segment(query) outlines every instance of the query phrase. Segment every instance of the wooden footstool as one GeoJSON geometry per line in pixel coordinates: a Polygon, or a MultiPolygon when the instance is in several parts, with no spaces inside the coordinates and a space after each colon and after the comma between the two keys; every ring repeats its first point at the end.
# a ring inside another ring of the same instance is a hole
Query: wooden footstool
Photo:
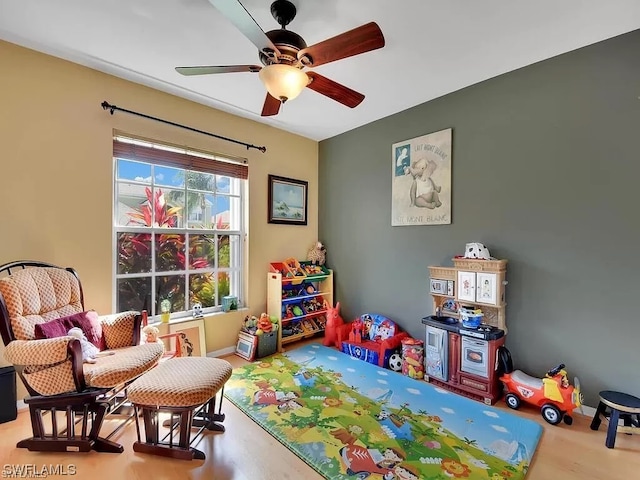
{"type": "Polygon", "coordinates": [[[624,393],[612,391],[602,391],[599,393],[600,401],[590,427],[593,430],[598,430],[601,420],[600,416],[609,417],[609,424],[605,444],[609,448],[614,448],[616,435],[618,432],[630,434],[635,433],[640,433],[640,398],[624,393]],[[617,427],[620,419],[624,422],[624,427],[617,427]],[[609,407],[610,413],[606,412],[609,407]]]}
{"type": "Polygon", "coordinates": [[[232,367],[226,360],[203,357],[178,357],[164,362],[135,380],[127,389],[127,396],[135,408],[137,439],[133,446],[133,451],[189,460],[194,459],[205,459],[205,453],[190,446],[204,430],[224,431],[224,426],[219,423],[225,419],[221,412],[224,384],[231,377],[232,367]],[[170,420],[164,424],[170,427],[170,431],[161,439],[159,414],[163,412],[170,414],[170,420]],[[142,442],[139,422],[139,409],[142,410],[145,438],[142,442]],[[217,392],[220,392],[218,413],[215,413],[217,392]],[[191,438],[192,427],[200,427],[195,436],[191,438]],[[175,429],[179,434],[178,442],[174,441],[175,429]]]}

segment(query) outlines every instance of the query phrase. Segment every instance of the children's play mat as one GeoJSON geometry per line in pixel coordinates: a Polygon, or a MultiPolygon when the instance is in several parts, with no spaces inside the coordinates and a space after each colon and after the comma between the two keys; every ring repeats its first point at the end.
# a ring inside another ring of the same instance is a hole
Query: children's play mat
{"type": "Polygon", "coordinates": [[[282,354],[275,355],[236,369],[225,387],[225,396],[258,424],[327,479],[418,480],[461,478],[475,479],[512,480],[524,478],[543,429],[535,422],[455,394],[445,390],[362,361],[318,344],[310,344],[282,354]]]}

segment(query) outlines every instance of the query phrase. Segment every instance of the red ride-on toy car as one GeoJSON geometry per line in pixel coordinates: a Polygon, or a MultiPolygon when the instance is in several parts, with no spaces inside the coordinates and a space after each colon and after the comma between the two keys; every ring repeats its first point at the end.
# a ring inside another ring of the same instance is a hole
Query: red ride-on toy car
{"type": "Polygon", "coordinates": [[[543,418],[552,425],[558,425],[562,419],[568,425],[572,424],[573,419],[570,415],[576,407],[582,409],[583,396],[580,392],[580,384],[578,378],[574,377],[574,387],[569,384],[564,364],[560,364],[547,372],[544,378],[533,377],[519,370],[514,371],[510,353],[505,347],[501,347],[499,354],[501,365],[504,372],[500,379],[505,389],[505,399],[507,406],[513,409],[518,409],[522,401],[539,407],[543,418]]]}

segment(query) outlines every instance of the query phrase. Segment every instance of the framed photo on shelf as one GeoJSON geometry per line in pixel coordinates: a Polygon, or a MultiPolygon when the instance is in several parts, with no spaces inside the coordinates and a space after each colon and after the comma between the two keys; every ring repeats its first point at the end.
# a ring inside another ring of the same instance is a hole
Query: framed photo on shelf
{"type": "Polygon", "coordinates": [[[169,333],[182,333],[184,334],[181,341],[182,352],[181,356],[206,356],[206,343],[205,336],[204,319],[198,319],[194,320],[176,323],[169,325],[169,333]]]}
{"type": "Polygon", "coordinates": [[[252,335],[244,332],[239,332],[239,335],[235,353],[239,356],[249,361],[253,361],[255,357],[255,353],[257,348],[257,344],[258,340],[257,336],[252,335]]]}
{"type": "Polygon", "coordinates": [[[268,223],[277,224],[302,225],[307,225],[307,218],[308,182],[300,180],[272,175],[268,175],[268,223]]]}

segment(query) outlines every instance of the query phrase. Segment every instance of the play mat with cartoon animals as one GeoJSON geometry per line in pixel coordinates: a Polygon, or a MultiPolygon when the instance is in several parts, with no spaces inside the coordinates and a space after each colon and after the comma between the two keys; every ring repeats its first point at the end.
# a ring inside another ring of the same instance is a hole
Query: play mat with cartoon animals
{"type": "Polygon", "coordinates": [[[263,359],[236,369],[225,387],[225,396],[268,432],[327,479],[442,480],[453,478],[512,480],[524,478],[543,429],[535,422],[454,394],[450,392],[359,360],[318,344],[310,344],[288,352],[263,359]]]}

